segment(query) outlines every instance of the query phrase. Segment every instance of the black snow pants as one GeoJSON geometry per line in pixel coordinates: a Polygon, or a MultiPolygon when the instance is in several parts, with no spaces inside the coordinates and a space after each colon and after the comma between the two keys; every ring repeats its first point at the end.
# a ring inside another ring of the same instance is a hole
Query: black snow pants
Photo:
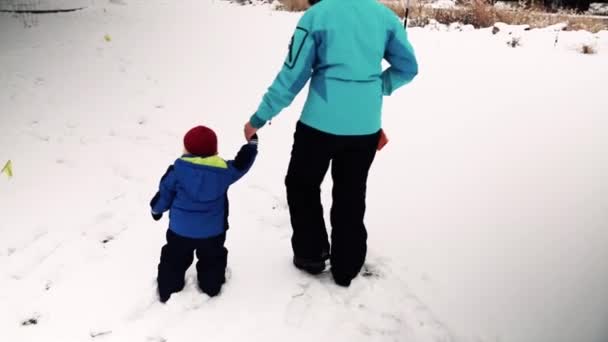
{"type": "Polygon", "coordinates": [[[358,274],[365,261],[367,249],[367,232],[364,223],[366,204],[366,186],[369,170],[375,157],[380,132],[371,135],[351,136],[339,136],[326,133],[315,129],[298,121],[294,137],[294,142],[285,183],[293,233],[291,242],[295,257],[313,261],[321,259],[330,252],[331,271],[335,278],[348,282],[358,274]],[[330,164],[333,183],[331,212],[331,249],[324,220],[320,187],[330,164]]]}
{"type": "Polygon", "coordinates": [[[211,238],[197,239],[183,237],[173,232],[169,229],[166,234],[167,243],[162,247],[157,280],[160,300],[164,302],[168,300],[171,294],[182,290],[185,284],[185,274],[187,270],[192,264],[195,252],[198,260],[196,265],[198,284],[201,290],[210,296],[216,296],[220,291],[222,286],[225,281],[225,271],[227,264],[227,258],[228,252],[224,245],[226,237],[225,233],[211,238]]]}

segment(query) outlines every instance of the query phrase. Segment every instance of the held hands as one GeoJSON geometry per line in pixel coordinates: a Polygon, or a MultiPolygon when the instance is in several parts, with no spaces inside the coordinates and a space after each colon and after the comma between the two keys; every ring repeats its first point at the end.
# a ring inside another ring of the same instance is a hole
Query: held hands
{"type": "Polygon", "coordinates": [[[256,140],[257,138],[257,137],[256,133],[258,129],[254,128],[249,121],[245,124],[244,129],[244,134],[245,138],[247,141],[251,141],[255,135],[256,140]]]}

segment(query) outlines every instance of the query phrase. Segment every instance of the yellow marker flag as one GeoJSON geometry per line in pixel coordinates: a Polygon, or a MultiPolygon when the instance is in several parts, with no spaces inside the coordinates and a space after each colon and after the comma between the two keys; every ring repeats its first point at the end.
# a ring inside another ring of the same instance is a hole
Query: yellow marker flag
{"type": "Polygon", "coordinates": [[[1,173],[3,173],[7,175],[7,177],[11,178],[13,175],[12,167],[12,163],[11,160],[8,160],[5,165],[0,172],[1,173]]]}
{"type": "Polygon", "coordinates": [[[104,38],[106,42],[110,42],[111,40],[111,36],[108,34],[107,33],[104,37],[104,38]]]}

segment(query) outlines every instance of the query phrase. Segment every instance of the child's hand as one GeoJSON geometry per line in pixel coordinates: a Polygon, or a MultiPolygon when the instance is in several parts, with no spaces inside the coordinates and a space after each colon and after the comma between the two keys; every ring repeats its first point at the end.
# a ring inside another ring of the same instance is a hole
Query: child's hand
{"type": "Polygon", "coordinates": [[[153,218],[155,221],[159,221],[162,218],[163,214],[161,213],[157,213],[151,212],[151,214],[153,218]]]}
{"type": "Polygon", "coordinates": [[[380,132],[380,134],[379,143],[378,141],[377,150],[379,151],[383,149],[386,144],[388,144],[389,140],[382,128],[380,132]]]}

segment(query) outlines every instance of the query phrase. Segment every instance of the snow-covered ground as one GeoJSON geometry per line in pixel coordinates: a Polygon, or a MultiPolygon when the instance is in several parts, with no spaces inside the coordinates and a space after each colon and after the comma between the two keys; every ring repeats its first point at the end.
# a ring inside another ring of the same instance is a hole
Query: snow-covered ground
{"type": "MultiPolygon", "coordinates": [[[[153,222],[147,205],[165,168],[180,154],[182,134],[193,125],[205,123],[219,132],[221,153],[229,159],[242,143],[242,126],[279,69],[299,14],[272,12],[267,6],[243,7],[219,1],[96,0],[84,11],[38,17],[31,29],[9,14],[0,14],[0,167],[9,159],[13,161],[14,178],[0,177],[0,341],[282,341],[605,342],[608,338],[608,133],[608,33],[560,32],[554,28],[526,31],[516,27],[503,27],[495,36],[488,30],[410,29],[410,36],[420,60],[420,77],[386,101],[384,123],[392,142],[378,156],[370,176],[368,198],[369,256],[366,271],[348,290],[336,287],[327,275],[315,279],[291,267],[290,230],[283,185],[296,119],[304,96],[260,133],[260,155],[250,174],[231,189],[231,229],[229,233],[229,279],[220,297],[210,300],[196,289],[191,269],[187,288],[164,306],[154,301],[154,277],[167,221],[153,222]],[[586,56],[577,51],[582,44],[592,44],[598,53],[586,56]],[[513,48],[506,44],[519,36],[520,46],[513,48]]],[[[323,196],[329,205],[329,176],[323,196]]]]}

